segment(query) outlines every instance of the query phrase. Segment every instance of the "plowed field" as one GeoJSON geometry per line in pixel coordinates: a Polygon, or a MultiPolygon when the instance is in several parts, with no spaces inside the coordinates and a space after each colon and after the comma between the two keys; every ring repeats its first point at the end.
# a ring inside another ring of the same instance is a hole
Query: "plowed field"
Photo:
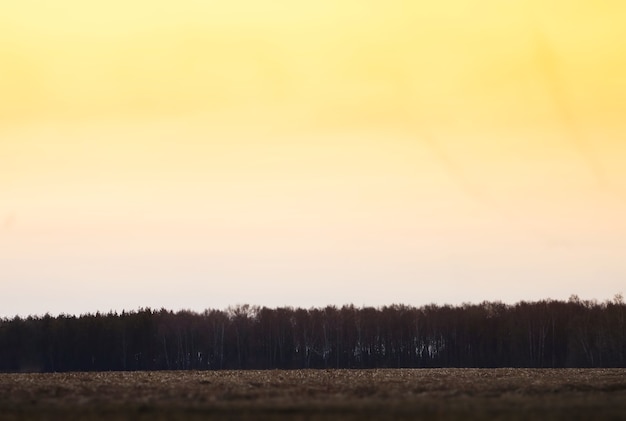
{"type": "Polygon", "coordinates": [[[82,419],[97,420],[146,420],[253,419],[257,420],[290,419],[312,420],[331,419],[363,420],[368,419],[400,420],[405,419],[450,420],[509,419],[626,419],[626,369],[386,369],[380,370],[211,371],[195,372],[128,372],[29,374],[0,374],[0,420],[50,420],[82,419]]]}

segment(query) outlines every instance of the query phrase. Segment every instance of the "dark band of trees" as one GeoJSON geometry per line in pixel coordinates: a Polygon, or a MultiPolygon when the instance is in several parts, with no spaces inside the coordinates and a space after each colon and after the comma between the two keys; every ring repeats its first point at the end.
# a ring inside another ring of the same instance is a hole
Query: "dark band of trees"
{"type": "Polygon", "coordinates": [[[571,298],[568,302],[556,301],[522,302],[512,305],[495,302],[457,306],[430,305],[419,308],[399,305],[378,308],[349,306],[306,309],[292,308],[262,308],[245,305],[230,308],[224,311],[208,310],[202,313],[146,309],[130,312],[74,316],[67,315],[4,319],[0,321],[0,371],[44,371],[175,370],[339,368],[436,367],[626,367],[626,305],[619,294],[613,301],[601,303],[571,298]]]}

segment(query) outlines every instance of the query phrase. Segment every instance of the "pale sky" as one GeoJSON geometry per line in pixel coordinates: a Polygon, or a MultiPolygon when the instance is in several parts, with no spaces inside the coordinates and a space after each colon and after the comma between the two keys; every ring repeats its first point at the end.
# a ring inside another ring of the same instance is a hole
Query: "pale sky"
{"type": "Polygon", "coordinates": [[[142,307],[201,310],[245,303],[270,306],[380,305],[566,299],[572,294],[603,300],[626,290],[626,3],[620,0],[419,0],[217,1],[113,0],[97,2],[78,0],[22,0],[0,2],[0,316],[132,310],[142,307]]]}

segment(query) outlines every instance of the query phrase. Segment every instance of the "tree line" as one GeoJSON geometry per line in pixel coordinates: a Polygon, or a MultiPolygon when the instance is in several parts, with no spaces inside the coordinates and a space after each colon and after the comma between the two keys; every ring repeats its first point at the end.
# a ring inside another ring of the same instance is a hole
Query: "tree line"
{"type": "Polygon", "coordinates": [[[0,372],[29,371],[49,372],[127,370],[200,370],[245,369],[440,367],[626,367],[626,305],[621,295],[617,295],[611,302],[584,301],[573,295],[568,301],[547,300],[509,305],[499,302],[484,302],[479,304],[410,306],[398,305],[358,308],[352,305],[305,309],[288,307],[270,308],[245,305],[201,312],[142,309],[137,311],[103,314],[15,317],[0,320],[0,372]]]}

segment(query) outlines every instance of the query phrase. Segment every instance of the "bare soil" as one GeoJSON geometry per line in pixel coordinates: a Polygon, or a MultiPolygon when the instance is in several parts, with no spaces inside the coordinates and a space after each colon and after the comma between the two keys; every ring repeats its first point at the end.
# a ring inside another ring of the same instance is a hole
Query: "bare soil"
{"type": "Polygon", "coordinates": [[[435,420],[530,419],[565,420],[626,420],[626,369],[380,369],[376,370],[342,370],[147,372],[60,373],[50,374],[0,374],[0,420],[59,420],[64,419],[105,420],[198,420],[202,419],[309,420],[344,419],[349,420],[386,419],[390,420],[417,419],[435,420]]]}

